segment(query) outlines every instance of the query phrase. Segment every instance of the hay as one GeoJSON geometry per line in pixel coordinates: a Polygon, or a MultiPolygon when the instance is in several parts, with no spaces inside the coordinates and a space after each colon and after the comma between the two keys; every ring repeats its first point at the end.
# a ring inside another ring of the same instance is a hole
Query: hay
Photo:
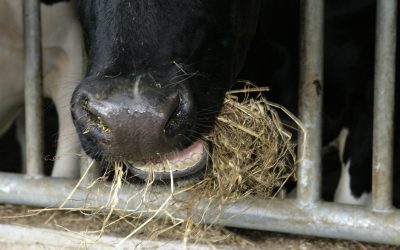
{"type": "Polygon", "coordinates": [[[214,129],[207,139],[214,146],[211,154],[212,166],[210,173],[200,185],[196,188],[196,192],[200,192],[205,197],[213,197],[218,200],[234,201],[248,197],[267,198],[274,197],[287,181],[294,176],[296,156],[295,151],[295,144],[291,140],[291,134],[286,130],[277,113],[261,93],[267,88],[258,88],[248,84],[244,90],[229,91],[226,95],[223,108],[218,118],[214,129]],[[244,100],[239,101],[237,94],[245,94],[244,100]],[[249,93],[257,93],[255,97],[249,99],[249,93]]]}
{"type": "MultiPolygon", "coordinates": [[[[180,235],[185,248],[189,242],[215,244],[219,242],[235,241],[226,230],[216,226],[212,226],[194,222],[190,213],[191,209],[197,206],[200,200],[207,200],[222,205],[226,202],[235,201],[246,198],[268,198],[275,197],[287,181],[294,176],[296,162],[295,145],[287,128],[291,127],[282,123],[274,107],[280,106],[268,102],[262,94],[267,88],[258,88],[248,83],[243,90],[231,91],[227,93],[221,113],[217,120],[214,130],[204,140],[212,144],[211,156],[212,166],[208,166],[206,174],[203,179],[195,183],[184,184],[180,181],[174,181],[171,173],[170,194],[158,209],[150,210],[140,202],[136,210],[132,211],[122,211],[116,208],[118,201],[118,193],[123,182],[127,183],[126,176],[120,163],[115,163],[113,179],[110,190],[108,203],[102,207],[94,207],[90,205],[81,209],[82,213],[98,217],[102,214],[102,222],[97,230],[92,230],[88,236],[88,240],[94,240],[89,236],[97,232],[99,237],[106,232],[115,224],[122,221],[131,229],[117,246],[134,235],[145,235],[149,239],[154,239],[171,231],[175,235],[180,235]],[[186,213],[186,220],[180,219],[167,207],[174,202],[174,196],[178,193],[189,193],[188,197],[193,197],[184,207],[177,206],[175,212],[186,213]],[[156,220],[156,216],[164,218],[156,220]]],[[[130,199],[137,199],[146,200],[146,193],[153,188],[154,178],[149,178],[140,193],[130,199]]],[[[76,211],[77,209],[63,208],[65,201],[58,211],[76,211]]],[[[68,200],[74,196],[72,192],[66,199],[68,200]]],[[[95,181],[102,181],[107,178],[101,177],[95,181]]],[[[287,113],[288,117],[293,118],[291,114],[287,113]]],[[[88,188],[95,186],[93,182],[88,188]]],[[[82,179],[73,191],[80,185],[82,179]]],[[[293,121],[300,126],[297,120],[293,121]]],[[[150,173],[150,177],[155,175],[150,173]]]]}

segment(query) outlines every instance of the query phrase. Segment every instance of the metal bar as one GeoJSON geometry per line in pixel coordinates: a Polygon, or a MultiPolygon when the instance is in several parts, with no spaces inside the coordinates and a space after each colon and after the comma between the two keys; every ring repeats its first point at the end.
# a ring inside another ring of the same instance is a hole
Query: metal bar
{"type": "MultiPolygon", "coordinates": [[[[51,228],[44,228],[20,225],[14,225],[0,224],[0,243],[3,249],[27,249],[32,250],[53,249],[75,249],[98,250],[129,249],[160,249],[167,250],[186,249],[207,250],[211,249],[210,245],[197,243],[189,243],[185,246],[180,240],[155,240],[139,238],[131,238],[120,245],[116,246],[118,242],[122,241],[124,237],[120,236],[102,235],[101,238],[94,234],[82,232],[68,232],[63,230],[59,230],[51,228]],[[84,248],[82,245],[84,241],[84,248]]],[[[243,248],[228,245],[218,244],[218,249],[225,250],[239,250],[243,248]]]]}
{"type": "Polygon", "coordinates": [[[306,130],[306,135],[300,135],[299,140],[300,144],[298,150],[298,156],[300,160],[298,175],[297,193],[298,201],[304,205],[314,203],[320,199],[320,188],[321,172],[320,168],[321,162],[321,148],[322,144],[321,133],[322,94],[323,62],[323,10],[324,0],[302,0],[301,3],[300,58],[300,78],[299,101],[299,116],[306,130]]]}
{"type": "Polygon", "coordinates": [[[393,180],[393,148],[394,126],[395,71],[396,37],[397,7],[397,0],[378,0],[377,5],[376,45],[375,78],[374,100],[373,139],[373,172],[372,205],[372,210],[389,210],[392,208],[393,180]]]}
{"type": "MultiPolygon", "coordinates": [[[[188,212],[187,207],[188,202],[193,202],[193,197],[188,193],[176,194],[167,208],[172,215],[183,218],[188,214],[195,214],[194,220],[209,223],[216,223],[227,226],[318,236],[392,244],[400,244],[400,210],[393,210],[389,212],[372,212],[369,208],[360,206],[342,205],[332,203],[320,202],[316,203],[312,206],[303,206],[294,200],[242,200],[235,203],[227,204],[221,209],[218,204],[209,204],[209,200],[202,200],[188,212]]],[[[64,179],[54,179],[45,177],[39,180],[25,178],[21,175],[3,173],[1,177],[0,192],[0,203],[7,203],[20,204],[43,207],[58,207],[69,194],[76,184],[76,180],[64,179]]],[[[154,212],[164,203],[169,194],[168,189],[154,187],[146,193],[146,199],[139,198],[143,188],[135,185],[124,185],[119,192],[119,201],[117,208],[123,209],[128,213],[138,209],[143,213],[143,207],[154,212]]],[[[108,201],[110,187],[105,183],[99,183],[91,189],[78,188],[65,207],[76,208],[105,205],[108,201]]]]}
{"type": "Polygon", "coordinates": [[[23,4],[24,22],[25,56],[25,90],[26,138],[26,160],[27,174],[31,176],[39,176],[43,175],[43,144],[44,146],[43,134],[42,94],[41,69],[41,38],[40,15],[40,4],[39,0],[24,0],[23,4]]]}

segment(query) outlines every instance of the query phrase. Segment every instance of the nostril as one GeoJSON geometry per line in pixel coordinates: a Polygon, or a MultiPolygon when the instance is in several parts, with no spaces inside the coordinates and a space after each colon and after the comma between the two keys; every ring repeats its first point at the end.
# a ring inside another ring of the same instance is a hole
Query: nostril
{"type": "Polygon", "coordinates": [[[189,129],[192,127],[192,122],[193,110],[192,103],[190,99],[185,93],[179,93],[175,102],[173,108],[171,108],[171,114],[165,124],[163,132],[165,136],[170,138],[182,135],[189,129]]]}
{"type": "Polygon", "coordinates": [[[178,100],[175,104],[174,108],[170,109],[173,110],[166,123],[163,130],[164,134],[168,137],[172,137],[176,135],[176,134],[179,129],[181,121],[182,113],[182,109],[181,104],[182,106],[181,100],[180,96],[177,100],[178,100]]]}
{"type": "Polygon", "coordinates": [[[96,110],[96,108],[92,105],[91,104],[88,98],[86,97],[87,98],[83,98],[82,105],[82,109],[86,115],[87,122],[86,120],[86,122],[88,126],[83,133],[88,133],[90,132],[90,128],[97,128],[100,132],[105,133],[111,133],[111,131],[110,127],[106,124],[101,116],[96,110]]]}

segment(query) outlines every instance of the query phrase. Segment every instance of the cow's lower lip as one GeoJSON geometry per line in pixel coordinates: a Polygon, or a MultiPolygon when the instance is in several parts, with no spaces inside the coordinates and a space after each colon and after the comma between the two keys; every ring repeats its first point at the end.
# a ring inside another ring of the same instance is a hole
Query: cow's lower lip
{"type": "Polygon", "coordinates": [[[187,176],[194,174],[203,169],[206,164],[208,156],[207,155],[206,144],[200,140],[198,140],[188,147],[180,151],[167,154],[157,160],[141,161],[130,161],[128,168],[131,173],[140,178],[145,180],[151,177],[155,180],[166,180],[171,178],[171,171],[174,179],[187,176]]]}

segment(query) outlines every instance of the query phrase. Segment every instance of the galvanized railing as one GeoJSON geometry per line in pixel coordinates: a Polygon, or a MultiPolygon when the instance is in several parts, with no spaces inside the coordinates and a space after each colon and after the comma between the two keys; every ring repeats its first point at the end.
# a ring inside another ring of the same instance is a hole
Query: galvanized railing
{"type": "Polygon", "coordinates": [[[43,154],[44,150],[43,127],[42,96],[42,72],[41,68],[42,64],[41,37],[40,12],[40,1],[30,0],[24,2],[23,8],[24,24],[25,52],[25,103],[26,143],[26,159],[27,175],[36,177],[43,175],[43,154]]]}
{"type": "MultiPolygon", "coordinates": [[[[226,205],[223,209],[208,209],[204,215],[204,208],[209,205],[207,200],[192,209],[199,215],[195,219],[208,223],[216,223],[228,226],[327,237],[339,238],[400,245],[400,211],[392,207],[392,168],[393,134],[394,88],[396,37],[397,0],[378,0],[377,13],[377,35],[375,77],[374,132],[372,205],[368,207],[338,204],[320,201],[321,157],[321,116],[322,94],[315,91],[316,84],[322,87],[323,15],[323,0],[302,0],[301,59],[300,117],[307,130],[307,136],[299,139],[304,143],[299,146],[299,155],[302,159],[298,173],[299,177],[297,199],[273,200],[245,200],[226,205]]],[[[40,117],[41,104],[38,97],[40,92],[40,33],[38,0],[25,0],[26,54],[26,93],[27,149],[28,162],[27,167],[27,175],[0,173],[0,202],[5,203],[51,207],[59,207],[77,184],[77,180],[43,177],[42,162],[41,122],[36,118],[40,117]]],[[[169,194],[153,190],[146,201],[129,199],[134,194],[140,192],[140,188],[131,185],[122,187],[117,207],[125,209],[135,209],[140,201],[150,209],[157,209],[165,200],[169,194]]],[[[108,199],[109,189],[103,184],[97,184],[96,193],[87,192],[84,186],[76,190],[72,198],[64,205],[68,207],[83,207],[88,204],[106,205],[108,199]]],[[[174,198],[175,206],[189,197],[182,194],[174,198]]],[[[175,214],[184,218],[185,214],[179,214],[175,214]]]]}

